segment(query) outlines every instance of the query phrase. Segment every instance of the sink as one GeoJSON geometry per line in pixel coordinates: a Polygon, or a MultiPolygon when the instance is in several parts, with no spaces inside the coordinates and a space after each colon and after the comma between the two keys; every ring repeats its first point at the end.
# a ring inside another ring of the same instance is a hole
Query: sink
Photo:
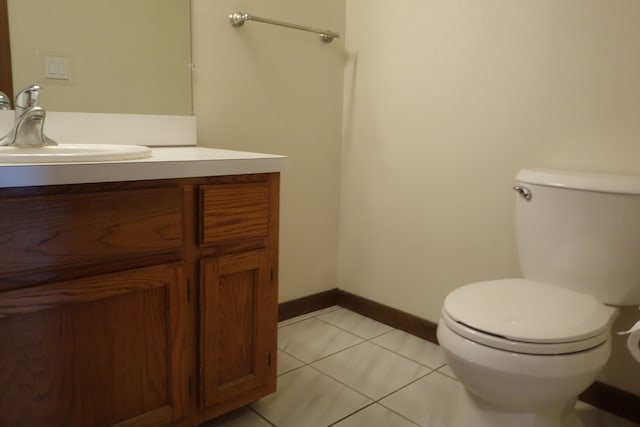
{"type": "Polygon", "coordinates": [[[129,145],[99,144],[60,144],[55,146],[33,147],[0,146],[0,163],[62,163],[85,162],[113,161],[141,159],[151,157],[151,149],[145,146],[129,145]]]}

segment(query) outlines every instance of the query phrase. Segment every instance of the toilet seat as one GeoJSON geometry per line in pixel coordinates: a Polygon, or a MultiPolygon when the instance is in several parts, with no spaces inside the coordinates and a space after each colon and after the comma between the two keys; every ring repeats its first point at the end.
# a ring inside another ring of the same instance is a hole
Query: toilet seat
{"type": "Polygon", "coordinates": [[[453,332],[479,344],[516,353],[548,355],[567,354],[586,350],[598,346],[607,340],[610,334],[609,326],[617,310],[601,303],[593,296],[547,284],[523,279],[507,279],[475,283],[463,286],[450,293],[443,304],[442,320],[453,332]]]}

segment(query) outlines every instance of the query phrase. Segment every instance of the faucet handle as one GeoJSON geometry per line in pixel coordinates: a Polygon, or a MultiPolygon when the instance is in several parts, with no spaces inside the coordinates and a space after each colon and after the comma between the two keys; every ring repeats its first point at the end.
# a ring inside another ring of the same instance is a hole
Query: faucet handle
{"type": "Polygon", "coordinates": [[[39,99],[41,86],[33,84],[35,85],[30,85],[21,90],[15,97],[15,108],[18,113],[32,107],[38,106],[39,99]]]}
{"type": "Polygon", "coordinates": [[[11,107],[10,100],[8,96],[4,93],[1,90],[0,92],[0,110],[9,110],[11,107]]]}

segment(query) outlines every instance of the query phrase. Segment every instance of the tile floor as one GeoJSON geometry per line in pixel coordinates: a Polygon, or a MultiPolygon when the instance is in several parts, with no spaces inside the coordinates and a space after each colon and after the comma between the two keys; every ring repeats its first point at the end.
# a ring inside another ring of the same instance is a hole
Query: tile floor
{"type": "MultiPolygon", "coordinates": [[[[447,421],[455,406],[451,404],[463,388],[445,363],[441,349],[436,345],[345,309],[335,306],[279,323],[278,388],[277,392],[233,413],[207,423],[200,427],[417,427],[447,427],[447,421]]],[[[587,427],[632,427],[637,425],[582,403],[578,403],[579,412],[587,427]]]]}

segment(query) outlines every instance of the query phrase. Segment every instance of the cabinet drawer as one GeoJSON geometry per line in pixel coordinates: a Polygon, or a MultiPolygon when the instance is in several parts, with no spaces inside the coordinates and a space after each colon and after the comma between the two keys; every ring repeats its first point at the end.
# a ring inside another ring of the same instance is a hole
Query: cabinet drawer
{"type": "Polygon", "coordinates": [[[259,238],[267,236],[269,231],[269,182],[256,182],[252,183],[200,185],[200,222],[199,245],[213,245],[233,241],[239,241],[252,238],[259,238]]]}
{"type": "Polygon", "coordinates": [[[63,266],[73,266],[94,264],[140,256],[174,251],[182,247],[183,232],[182,187],[167,187],[107,192],[87,192],[67,194],[54,194],[36,197],[4,199],[0,205],[0,278],[11,273],[59,269],[63,266]]]}

